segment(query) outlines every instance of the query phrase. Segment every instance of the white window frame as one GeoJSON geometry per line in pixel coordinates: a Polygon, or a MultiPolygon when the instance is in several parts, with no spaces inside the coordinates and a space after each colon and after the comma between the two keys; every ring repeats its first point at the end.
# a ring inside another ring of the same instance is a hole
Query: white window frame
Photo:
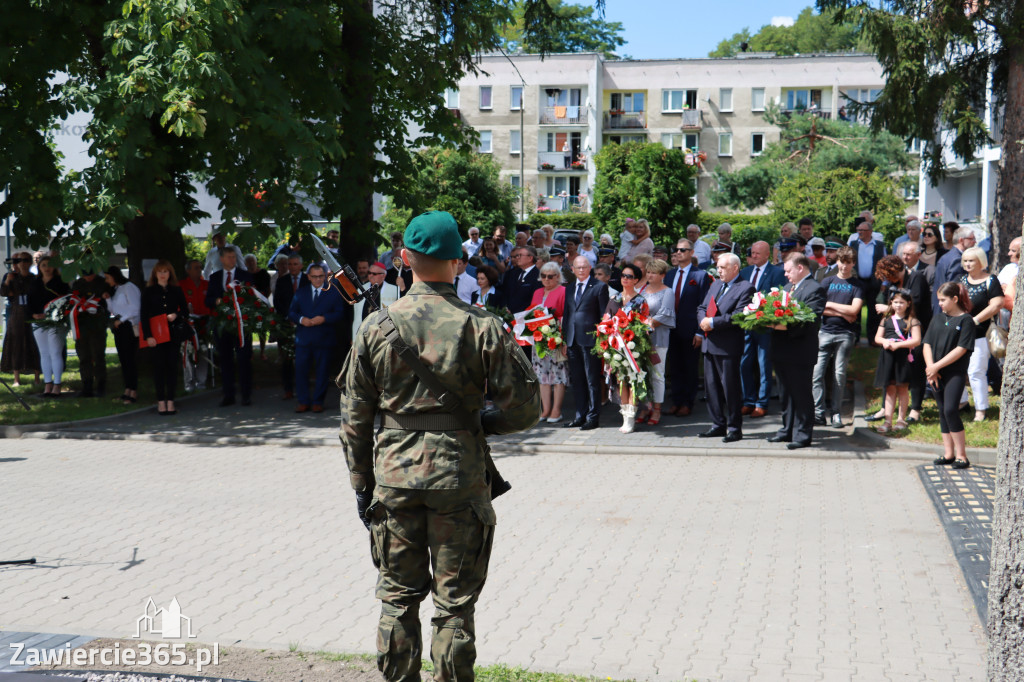
{"type": "Polygon", "coordinates": [[[681,113],[685,104],[685,91],[681,89],[662,89],[662,113],[681,113]],[[679,103],[679,107],[673,107],[671,101],[674,95],[678,95],[679,103]]]}
{"type": "Polygon", "coordinates": [[[515,129],[510,130],[509,145],[509,153],[512,155],[518,155],[522,153],[522,141],[519,129],[515,129]]]}
{"type": "Polygon", "coordinates": [[[751,156],[754,157],[759,156],[764,152],[765,144],[765,134],[762,132],[751,132],[751,156]],[[761,140],[761,151],[754,152],[754,140],[756,136],[760,136],[761,140]]]}
{"type": "Polygon", "coordinates": [[[480,137],[480,141],[478,147],[478,153],[484,153],[489,154],[493,153],[493,135],[491,130],[482,130],[478,132],[480,137]],[[485,138],[486,140],[486,150],[485,147],[485,138]]]}
{"type": "Polygon", "coordinates": [[[751,88],[751,112],[761,112],[765,111],[765,107],[766,97],[765,88],[761,87],[762,88],[751,88]],[[756,106],[756,98],[755,93],[760,92],[760,107],[756,106]]]}
{"type": "Polygon", "coordinates": [[[661,144],[668,149],[682,149],[683,142],[685,138],[682,133],[663,133],[661,136],[661,144]]]}
{"type": "Polygon", "coordinates": [[[733,134],[731,133],[718,133],[718,157],[733,157],[733,134]],[[728,151],[723,151],[723,142],[728,141],[728,151]]]}
{"type": "Polygon", "coordinates": [[[446,108],[453,109],[459,109],[460,92],[458,88],[454,89],[448,88],[445,92],[445,100],[446,108]]]}
{"type": "Polygon", "coordinates": [[[489,110],[493,109],[493,86],[485,85],[487,86],[479,86],[479,110],[489,110]],[[487,91],[489,103],[485,106],[484,103],[484,92],[487,91]]]}
{"type": "Polygon", "coordinates": [[[733,104],[733,88],[729,87],[730,88],[720,88],[719,95],[719,111],[725,113],[730,113],[734,111],[733,104]],[[726,99],[728,99],[728,106],[726,106],[726,99]]]}
{"type": "Polygon", "coordinates": [[[518,111],[522,109],[523,97],[523,86],[519,85],[510,86],[510,110],[514,111],[518,111]],[[515,93],[518,89],[519,93],[519,106],[516,106],[515,101],[516,100],[515,93]]]}

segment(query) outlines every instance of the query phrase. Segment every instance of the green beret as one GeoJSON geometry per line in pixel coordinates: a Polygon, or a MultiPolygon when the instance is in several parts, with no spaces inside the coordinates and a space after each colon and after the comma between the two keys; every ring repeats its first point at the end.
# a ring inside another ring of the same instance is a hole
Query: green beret
{"type": "Polygon", "coordinates": [[[403,241],[405,247],[415,252],[443,260],[461,259],[463,252],[463,241],[458,229],[456,221],[450,213],[442,211],[428,211],[413,218],[408,225],[405,232],[403,241]]]}

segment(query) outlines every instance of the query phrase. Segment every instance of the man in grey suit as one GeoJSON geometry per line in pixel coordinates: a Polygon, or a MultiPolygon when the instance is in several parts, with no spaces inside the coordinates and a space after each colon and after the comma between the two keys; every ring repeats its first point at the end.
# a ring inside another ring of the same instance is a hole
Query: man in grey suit
{"type": "Polygon", "coordinates": [[[821,319],[827,300],[826,290],[811,276],[807,258],[802,254],[792,254],[787,259],[784,267],[786,276],[790,283],[785,290],[790,292],[792,297],[806,304],[817,315],[814,322],[796,324],[778,325],[774,328],[771,349],[772,362],[780,385],[780,395],[783,411],[783,423],[776,435],[768,439],[772,443],[788,443],[787,447],[792,450],[810,446],[813,434],[814,416],[814,405],[812,385],[814,368],[818,353],[818,337],[821,319]]]}
{"type": "Polygon", "coordinates": [[[720,279],[711,285],[703,302],[697,310],[700,329],[707,335],[703,345],[707,402],[712,421],[712,428],[699,435],[703,437],[720,437],[727,443],[741,440],[743,396],[740,373],[740,361],[744,345],[744,330],[732,321],[733,315],[740,312],[750,303],[754,293],[754,287],[750,282],[739,279],[740,263],[739,257],[732,253],[723,253],[718,259],[717,266],[720,279]]]}
{"type": "Polygon", "coordinates": [[[601,361],[591,350],[595,344],[593,332],[602,318],[609,301],[608,285],[591,275],[591,264],[585,256],[577,256],[573,263],[573,272],[576,276],[576,280],[566,285],[565,303],[563,321],[563,333],[568,352],[568,362],[576,412],[574,420],[568,423],[566,427],[578,427],[582,430],[596,429],[599,425],[601,374],[601,361]]]}

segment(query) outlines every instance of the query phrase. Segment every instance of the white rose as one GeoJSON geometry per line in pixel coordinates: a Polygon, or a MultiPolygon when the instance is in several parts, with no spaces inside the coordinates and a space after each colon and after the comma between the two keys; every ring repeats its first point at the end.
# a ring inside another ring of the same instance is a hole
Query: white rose
{"type": "Polygon", "coordinates": [[[639,358],[639,353],[634,351],[631,353],[634,358],[639,358]]]}
{"type": "Polygon", "coordinates": [[[631,341],[629,342],[628,342],[627,346],[630,350],[634,350],[636,346],[635,342],[631,341]]]}
{"type": "Polygon", "coordinates": [[[549,333],[551,331],[551,327],[547,325],[545,325],[540,328],[541,332],[545,334],[549,333]]]}
{"type": "Polygon", "coordinates": [[[611,354],[609,352],[605,352],[603,355],[604,359],[607,360],[611,360],[612,358],[611,354]]]}

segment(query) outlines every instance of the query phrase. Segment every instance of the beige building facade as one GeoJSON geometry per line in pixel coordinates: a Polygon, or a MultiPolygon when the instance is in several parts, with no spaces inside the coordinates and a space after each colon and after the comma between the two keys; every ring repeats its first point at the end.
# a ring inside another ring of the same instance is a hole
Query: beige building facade
{"type": "Polygon", "coordinates": [[[707,199],[716,167],[728,171],[749,165],[768,143],[779,139],[779,129],[765,122],[764,109],[773,101],[784,111],[811,111],[824,118],[843,117],[847,100],[873,100],[884,83],[881,67],[873,56],[862,54],[830,54],[780,57],[752,52],[740,57],[720,59],[629,60],[605,61],[598,53],[547,55],[485,55],[480,58],[481,73],[464,76],[457,91],[446,92],[447,105],[482,136],[479,151],[494,155],[509,182],[526,186],[531,202],[541,210],[588,210],[596,173],[591,157],[605,145],[633,141],[657,142],[686,152],[688,161],[700,165],[697,201],[703,210],[714,210],[707,199]]]}

